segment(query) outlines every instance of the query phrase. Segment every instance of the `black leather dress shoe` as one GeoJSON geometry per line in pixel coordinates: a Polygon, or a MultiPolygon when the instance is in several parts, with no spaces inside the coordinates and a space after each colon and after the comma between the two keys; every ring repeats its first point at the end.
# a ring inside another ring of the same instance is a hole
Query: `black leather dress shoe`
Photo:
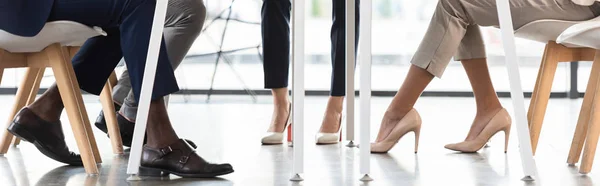
{"type": "Polygon", "coordinates": [[[17,114],[7,130],[14,135],[24,140],[25,141],[33,143],[38,150],[48,157],[57,161],[67,164],[80,166],[83,164],[80,156],[70,151],[66,145],[60,121],[52,122],[45,121],[27,108],[22,108],[17,114]]]}
{"type": "Polygon", "coordinates": [[[198,155],[195,152],[194,148],[183,139],[181,139],[168,146],[161,148],[151,148],[147,146],[144,146],[142,156],[140,168],[140,173],[143,175],[160,175],[164,176],[171,174],[186,178],[211,178],[235,172],[230,164],[213,164],[208,162],[198,155]]]}

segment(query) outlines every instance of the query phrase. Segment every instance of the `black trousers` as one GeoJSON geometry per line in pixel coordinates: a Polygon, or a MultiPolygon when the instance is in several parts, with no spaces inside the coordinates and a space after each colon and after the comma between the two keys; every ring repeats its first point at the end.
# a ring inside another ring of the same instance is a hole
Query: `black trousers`
{"type": "MultiPolygon", "coordinates": [[[[283,88],[288,86],[290,58],[290,16],[291,4],[289,0],[264,0],[262,8],[262,35],[264,62],[263,68],[264,70],[264,76],[265,88],[283,88]]],[[[345,96],[345,48],[346,44],[345,37],[346,37],[345,24],[346,19],[345,14],[346,0],[332,0],[333,4],[333,12],[332,17],[333,23],[331,29],[331,48],[332,70],[330,96],[345,96]]],[[[359,7],[360,1],[356,0],[356,39],[355,46],[358,46],[359,26],[359,7]]]]}
{"type": "MultiPolygon", "coordinates": [[[[67,20],[78,22],[90,26],[99,26],[107,32],[109,36],[100,36],[88,39],[73,59],[73,67],[81,89],[94,94],[99,95],[106,81],[123,56],[128,68],[134,94],[138,101],[145,67],[156,0],[55,0],[50,16],[48,21],[67,20]]],[[[166,50],[164,39],[160,48],[158,63],[152,98],[154,100],[179,90],[166,50]]]]}

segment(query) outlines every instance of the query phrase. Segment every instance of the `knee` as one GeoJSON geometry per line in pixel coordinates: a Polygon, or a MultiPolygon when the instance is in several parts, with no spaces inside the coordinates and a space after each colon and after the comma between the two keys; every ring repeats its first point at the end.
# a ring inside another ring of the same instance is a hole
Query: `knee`
{"type": "Polygon", "coordinates": [[[458,19],[466,21],[468,18],[466,12],[464,8],[464,0],[439,0],[438,6],[436,12],[439,11],[443,11],[444,14],[451,16],[458,19]]]}
{"type": "Polygon", "coordinates": [[[190,25],[195,25],[197,29],[198,32],[200,32],[204,24],[207,13],[206,7],[205,6],[203,2],[203,0],[193,0],[194,4],[190,6],[188,18],[190,25]]]}
{"type": "Polygon", "coordinates": [[[454,14],[455,11],[456,13],[457,8],[460,8],[461,6],[461,0],[439,0],[438,7],[438,8],[442,8],[445,12],[452,14],[454,14]]]}

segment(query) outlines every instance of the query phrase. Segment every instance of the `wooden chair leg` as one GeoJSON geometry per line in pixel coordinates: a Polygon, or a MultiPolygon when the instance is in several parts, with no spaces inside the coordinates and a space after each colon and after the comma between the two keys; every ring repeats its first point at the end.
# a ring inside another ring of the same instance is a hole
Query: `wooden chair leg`
{"type": "MultiPolygon", "coordinates": [[[[86,131],[91,138],[90,139],[90,143],[93,148],[92,148],[97,163],[101,163],[102,162],[101,157],[98,150],[96,142],[94,137],[92,128],[90,123],[88,119],[84,119],[84,123],[86,127],[86,131]]],[[[61,51],[66,60],[66,61],[70,62],[74,57],[80,49],[80,47],[61,47],[61,51]]],[[[81,96],[78,96],[77,99],[79,99],[78,103],[81,103],[80,111],[83,118],[87,118],[87,111],[83,105],[83,101],[81,96]]],[[[82,95],[80,90],[79,88],[75,91],[78,95],[82,95]]],[[[71,77],[76,77],[74,71],[71,75],[71,77]]]]}
{"type": "Polygon", "coordinates": [[[532,151],[534,155],[536,151],[540,133],[544,118],[546,110],[547,105],[550,97],[551,89],[557,67],[558,63],[557,52],[557,48],[558,44],[554,43],[548,43],[546,51],[542,63],[539,76],[539,83],[535,89],[537,89],[535,99],[532,99],[530,107],[533,106],[531,110],[531,118],[529,124],[531,141],[532,145],[532,151]]]}
{"type": "MultiPolygon", "coordinates": [[[[41,81],[43,77],[45,70],[45,68],[29,68],[35,71],[36,70],[37,70],[36,77],[33,85],[28,97],[27,104],[28,105],[32,104],[35,100],[38,92],[39,92],[41,81]]],[[[14,146],[16,146],[20,144],[20,138],[14,138],[13,145],[14,146]]]]}
{"type": "MultiPolygon", "coordinates": [[[[79,110],[80,114],[83,119],[83,121],[92,149],[96,163],[102,163],[101,157],[98,149],[97,145],[86,109],[83,100],[82,95],[83,95],[77,81],[77,79],[72,66],[71,66],[69,71],[71,79],[71,84],[76,86],[73,86],[75,92],[77,96],[75,97],[79,106],[79,110]]],[[[79,49],[80,48],[75,48],[75,50],[71,47],[60,47],[61,51],[64,57],[66,62],[67,62],[71,65],[71,60],[79,49]]]]}
{"type": "MultiPolygon", "coordinates": [[[[595,153],[600,133],[600,91],[595,91],[593,101],[591,113],[591,118],[588,124],[589,125],[588,132],[586,138],[584,150],[581,164],[579,172],[583,174],[587,174],[591,171],[595,155],[595,153]]],[[[598,87],[598,83],[600,83],[600,81],[596,81],[596,87],[598,87]]]]}
{"type": "Polygon", "coordinates": [[[542,63],[540,63],[540,67],[539,67],[535,85],[533,90],[527,114],[528,123],[530,124],[531,123],[531,119],[533,112],[534,105],[534,100],[536,100],[538,96],[539,92],[539,88],[540,84],[541,76],[543,73],[543,62],[546,61],[546,56],[549,45],[546,45],[544,49],[544,52],[542,58],[542,63]]]}
{"type": "Polygon", "coordinates": [[[579,162],[584,143],[588,132],[588,125],[592,112],[592,108],[594,101],[595,103],[594,96],[597,89],[597,83],[600,79],[600,50],[596,51],[596,52],[587,86],[579,116],[576,128],[574,134],[567,161],[568,164],[573,165],[579,162]]]}
{"type": "Polygon", "coordinates": [[[97,174],[99,173],[93,148],[98,148],[92,145],[93,134],[91,135],[88,133],[86,128],[92,128],[89,125],[89,119],[85,112],[81,112],[84,108],[80,91],[71,63],[65,59],[67,59],[61,46],[56,44],[50,46],[46,49],[52,69],[56,78],[56,82],[68,116],[81,156],[86,173],[91,174],[97,174]],[[85,121],[88,121],[87,126],[85,121]]]}
{"type": "Polygon", "coordinates": [[[104,87],[101,93],[100,98],[102,105],[104,115],[107,125],[107,127],[114,153],[117,154],[123,154],[123,147],[122,140],[120,134],[120,129],[119,129],[112,97],[112,89],[109,82],[107,82],[104,87]]]}
{"type": "MultiPolygon", "coordinates": [[[[23,80],[17,92],[16,97],[15,103],[11,112],[8,118],[7,127],[10,125],[14,117],[17,113],[19,111],[26,105],[29,98],[29,95],[34,85],[38,70],[34,68],[29,68],[26,72],[23,80]]],[[[4,130],[4,134],[2,140],[0,144],[0,154],[4,154],[7,152],[10,145],[13,140],[13,135],[6,130],[4,130]]]]}
{"type": "MultiPolygon", "coordinates": [[[[90,123],[88,119],[84,119],[84,123],[86,127],[86,131],[91,138],[90,139],[90,143],[93,148],[92,149],[97,163],[101,163],[102,161],[97,146],[97,144],[94,137],[92,128],[90,123]]],[[[80,49],[80,47],[61,47],[61,51],[63,55],[67,59],[66,61],[70,62],[74,57],[80,49]]],[[[77,97],[79,103],[81,103],[80,111],[83,118],[87,118],[88,115],[84,105],[83,106],[83,101],[81,96],[77,97]]],[[[76,92],[78,95],[82,95],[80,89],[77,89],[76,92]]],[[[74,71],[71,75],[71,77],[76,77],[74,71]]]]}

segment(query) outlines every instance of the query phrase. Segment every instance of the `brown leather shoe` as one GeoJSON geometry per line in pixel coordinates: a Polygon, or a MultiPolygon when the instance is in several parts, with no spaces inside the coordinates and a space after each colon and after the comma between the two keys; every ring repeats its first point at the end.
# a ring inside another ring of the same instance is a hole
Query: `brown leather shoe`
{"type": "Polygon", "coordinates": [[[204,160],[203,158],[196,154],[194,148],[187,143],[185,139],[179,139],[178,141],[168,146],[158,149],[149,147],[145,145],[143,149],[140,170],[140,174],[145,175],[160,175],[164,176],[171,174],[186,178],[210,178],[235,172],[230,164],[212,164],[204,160]]]}
{"type": "Polygon", "coordinates": [[[7,129],[9,132],[25,141],[33,143],[38,150],[48,157],[60,162],[71,165],[82,165],[82,161],[80,156],[70,151],[69,150],[66,144],[60,121],[52,122],[45,121],[27,108],[22,108],[16,115],[13,121],[7,129]]]}

